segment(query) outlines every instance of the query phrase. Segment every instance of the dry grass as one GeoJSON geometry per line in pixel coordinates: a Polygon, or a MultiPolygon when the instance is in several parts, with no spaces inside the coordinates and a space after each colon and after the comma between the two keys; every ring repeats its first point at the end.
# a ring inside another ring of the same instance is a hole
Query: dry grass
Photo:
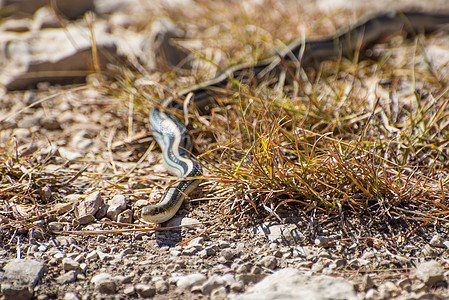
{"type": "MultiPolygon", "coordinates": [[[[375,49],[376,56],[370,59],[342,59],[322,63],[318,69],[303,69],[297,65],[286,66],[287,71],[268,75],[263,81],[255,83],[245,80],[231,85],[228,94],[216,96],[218,106],[213,108],[210,115],[201,116],[197,113],[190,114],[198,158],[208,171],[209,194],[225,200],[220,204],[224,215],[234,218],[256,218],[269,216],[281,220],[285,219],[279,212],[287,210],[299,215],[306,211],[340,216],[349,215],[355,216],[370,215],[378,221],[387,221],[400,218],[429,222],[449,220],[447,201],[449,176],[447,169],[449,131],[447,73],[446,66],[434,66],[428,59],[425,48],[433,43],[432,38],[419,36],[407,41],[397,37],[388,44],[375,49]],[[296,74],[296,79],[291,79],[290,74],[296,74]]],[[[276,21],[265,26],[271,30],[257,29],[249,36],[242,22],[257,24],[262,20],[248,17],[240,7],[233,9],[231,14],[217,19],[200,18],[206,33],[198,33],[197,39],[204,38],[205,50],[198,56],[196,66],[209,65],[224,53],[231,53],[228,63],[258,59],[278,45],[274,36],[286,37],[282,30],[275,33],[276,21]],[[220,32],[220,39],[209,41],[209,30],[220,32]]],[[[143,98],[157,99],[164,92],[162,86],[154,85],[144,90],[143,98]]],[[[189,79],[180,81],[182,86],[203,78],[211,69],[198,67],[189,79]]],[[[291,13],[282,16],[287,24],[292,24],[291,13]]]]}
{"type": "MultiPolygon", "coordinates": [[[[235,220],[258,220],[269,217],[283,221],[286,215],[334,216],[342,220],[347,217],[370,218],[370,222],[388,222],[399,219],[421,223],[448,222],[448,186],[449,101],[447,67],[429,62],[426,48],[442,41],[436,37],[419,36],[407,41],[397,36],[389,43],[375,49],[376,56],[368,59],[341,59],[322,63],[317,69],[304,69],[295,64],[287,66],[280,73],[270,74],[259,82],[237,79],[239,84],[230,83],[228,92],[215,96],[217,104],[206,116],[190,109],[190,131],[194,138],[195,153],[206,170],[203,192],[206,198],[219,199],[222,214],[235,220]]],[[[318,13],[308,13],[301,22],[295,19],[302,9],[286,6],[281,9],[272,1],[273,14],[260,14],[267,9],[255,7],[254,11],[245,10],[243,5],[233,1],[229,7],[220,2],[207,2],[192,16],[190,11],[165,10],[165,14],[199,42],[201,47],[190,47],[186,40],[179,43],[192,51],[192,69],[157,73],[150,75],[123,68],[117,76],[120,89],[106,89],[105,93],[124,100],[122,105],[137,119],[128,118],[130,128],[142,123],[152,104],[179,89],[210,77],[225,66],[244,61],[256,61],[282,45],[279,41],[289,41],[304,33],[308,36],[328,34],[341,25],[355,20],[342,17],[320,17],[318,13]],[[146,84],[135,85],[136,79],[146,84]]],[[[37,161],[24,150],[11,144],[0,152],[0,194],[3,200],[18,204],[20,199],[27,199],[26,205],[15,207],[26,211],[14,215],[19,216],[41,215],[51,211],[36,212],[30,205],[46,184],[61,185],[78,174],[72,171],[55,177],[43,171],[46,160],[37,161]]],[[[121,183],[136,180],[128,170],[117,171],[113,161],[107,172],[86,172],[82,175],[84,182],[90,181],[86,188],[123,189],[121,183]]],[[[145,188],[133,195],[138,199],[145,188]]],[[[147,170],[138,170],[136,174],[141,175],[147,170]]],[[[145,27],[146,15],[140,27],[145,27]]],[[[133,190],[125,190],[132,196],[133,190]]],[[[147,179],[141,176],[140,183],[147,179]]]]}

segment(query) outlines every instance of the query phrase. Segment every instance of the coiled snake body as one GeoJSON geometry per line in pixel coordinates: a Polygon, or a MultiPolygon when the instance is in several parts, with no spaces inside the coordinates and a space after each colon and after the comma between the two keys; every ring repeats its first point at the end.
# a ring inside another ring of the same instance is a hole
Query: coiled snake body
{"type": "MultiPolygon", "coordinates": [[[[357,50],[366,48],[388,35],[396,34],[403,30],[413,34],[423,31],[430,32],[436,30],[449,23],[449,14],[441,14],[418,12],[388,12],[382,14],[366,18],[347,28],[340,30],[334,35],[325,38],[307,41],[300,40],[289,45],[285,50],[278,54],[255,64],[242,64],[228,68],[213,79],[191,87],[179,93],[180,98],[190,93],[195,93],[195,105],[200,106],[205,104],[204,100],[211,92],[214,87],[220,87],[227,83],[230,78],[234,78],[245,72],[253,72],[256,76],[260,76],[268,69],[272,69],[279,66],[281,59],[290,60],[293,54],[304,66],[327,59],[340,56],[350,56],[357,50]]],[[[146,206],[142,210],[142,218],[148,222],[157,223],[162,223],[173,217],[189,193],[196,188],[200,180],[198,177],[202,174],[201,167],[197,161],[190,158],[191,140],[184,125],[179,122],[169,111],[178,105],[173,98],[166,98],[160,102],[159,106],[152,109],[149,118],[151,131],[162,151],[164,165],[170,174],[184,178],[177,185],[169,188],[165,193],[159,204],[146,206]]]]}

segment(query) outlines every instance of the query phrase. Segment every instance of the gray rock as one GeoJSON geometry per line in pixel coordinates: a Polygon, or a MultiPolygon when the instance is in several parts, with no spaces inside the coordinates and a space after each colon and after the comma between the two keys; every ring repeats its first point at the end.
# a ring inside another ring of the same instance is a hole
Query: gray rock
{"type": "Polygon", "coordinates": [[[65,300],[79,300],[79,298],[77,294],[73,292],[67,292],[66,294],[65,292],[64,299],[65,300]]]}
{"type": "Polygon", "coordinates": [[[160,280],[155,282],[155,286],[156,292],[162,294],[160,293],[165,293],[167,292],[169,288],[168,283],[164,280],[160,280]]]}
{"type": "Polygon", "coordinates": [[[53,231],[54,232],[59,232],[63,230],[64,226],[62,223],[58,222],[50,222],[48,225],[49,230],[53,231]]]}
{"type": "Polygon", "coordinates": [[[42,276],[45,265],[42,261],[23,259],[25,260],[17,259],[9,262],[3,269],[4,272],[1,287],[1,291],[5,299],[12,299],[16,300],[27,299],[31,299],[33,295],[33,289],[42,276]]]}
{"type": "Polygon", "coordinates": [[[258,264],[263,266],[267,268],[272,270],[276,268],[278,264],[278,261],[276,257],[271,255],[270,255],[262,258],[258,263],[258,264]]]}
{"type": "Polygon", "coordinates": [[[243,295],[235,295],[229,298],[232,299],[242,300],[251,299],[258,299],[262,300],[275,299],[340,299],[356,300],[357,297],[352,284],[341,278],[337,278],[323,275],[315,276],[303,274],[298,270],[290,268],[286,268],[278,271],[269,276],[265,277],[264,279],[248,289],[243,295]]]}
{"type": "Polygon", "coordinates": [[[252,228],[250,228],[250,232],[257,235],[263,235],[267,237],[271,241],[284,240],[290,242],[297,243],[305,238],[298,228],[296,224],[281,224],[273,222],[266,222],[262,224],[252,228]]]}
{"type": "Polygon", "coordinates": [[[225,281],[220,277],[218,276],[213,276],[208,279],[202,284],[200,290],[201,288],[202,293],[207,295],[211,293],[214,290],[225,285],[225,281]]]}
{"type": "Polygon", "coordinates": [[[56,130],[60,130],[61,128],[61,127],[58,121],[55,117],[51,116],[44,116],[38,121],[40,121],[40,125],[44,128],[51,131],[56,130]]]}
{"type": "Polygon", "coordinates": [[[73,282],[75,282],[77,278],[77,271],[75,270],[71,270],[61,275],[56,279],[57,283],[61,284],[65,284],[73,282]]]}
{"type": "Polygon", "coordinates": [[[128,296],[132,296],[136,294],[136,291],[134,286],[130,286],[126,287],[123,291],[123,295],[124,294],[128,296]]]}
{"type": "Polygon", "coordinates": [[[444,247],[444,245],[441,239],[441,236],[439,234],[435,234],[431,239],[429,242],[430,245],[434,247],[444,247]]]}
{"type": "Polygon", "coordinates": [[[135,289],[138,295],[142,297],[150,297],[154,296],[156,292],[155,288],[151,287],[150,285],[144,284],[137,284],[135,287],[135,289]]]}
{"type": "Polygon", "coordinates": [[[206,276],[200,273],[193,273],[195,274],[191,274],[177,277],[176,280],[176,284],[179,289],[184,290],[189,290],[195,285],[200,284],[206,280],[206,276]]]}
{"type": "MultiPolygon", "coordinates": [[[[61,28],[44,29],[37,31],[30,31],[21,34],[11,35],[4,46],[7,59],[0,73],[0,84],[10,90],[21,89],[25,89],[41,82],[64,83],[72,83],[76,80],[84,80],[87,72],[69,72],[72,71],[90,71],[91,46],[90,33],[88,28],[79,24],[70,24],[63,29],[61,28]],[[61,72],[64,72],[65,76],[60,76],[61,72]],[[71,36],[70,40],[67,36],[71,36]]],[[[116,56],[116,47],[114,38],[107,31],[107,24],[103,22],[96,22],[94,26],[95,37],[95,41],[98,51],[100,64],[108,63],[107,54],[116,56]]]]}
{"type": "Polygon", "coordinates": [[[133,211],[130,209],[126,209],[126,210],[120,213],[117,217],[117,222],[124,223],[132,223],[133,219],[133,211]]]}
{"type": "Polygon", "coordinates": [[[78,270],[80,268],[79,263],[73,259],[67,257],[62,260],[62,266],[65,271],[74,270],[78,270]]]}
{"type": "Polygon", "coordinates": [[[443,269],[441,265],[441,264],[434,260],[430,260],[422,263],[418,265],[415,273],[416,277],[423,281],[425,284],[430,286],[440,282],[444,279],[443,274],[443,269]]]}
{"type": "Polygon", "coordinates": [[[76,209],[75,213],[80,224],[86,224],[96,219],[93,215],[98,211],[98,210],[102,203],[102,200],[99,191],[95,191],[87,196],[84,200],[80,202],[76,208],[76,209]]]}
{"type": "Polygon", "coordinates": [[[76,293],[72,292],[69,292],[65,293],[65,294],[63,299],[66,300],[78,300],[80,299],[76,293]]]}
{"type": "Polygon", "coordinates": [[[227,299],[227,291],[225,287],[223,286],[221,286],[211,292],[211,300],[223,300],[227,299]]]}
{"type": "Polygon", "coordinates": [[[220,256],[226,260],[227,261],[229,261],[233,259],[235,254],[234,251],[228,248],[226,248],[221,251],[220,256]]]}
{"type": "Polygon", "coordinates": [[[125,196],[121,195],[117,195],[112,198],[112,199],[108,201],[108,205],[107,216],[112,220],[117,220],[117,216],[124,211],[125,211],[126,207],[126,200],[125,196]]]}

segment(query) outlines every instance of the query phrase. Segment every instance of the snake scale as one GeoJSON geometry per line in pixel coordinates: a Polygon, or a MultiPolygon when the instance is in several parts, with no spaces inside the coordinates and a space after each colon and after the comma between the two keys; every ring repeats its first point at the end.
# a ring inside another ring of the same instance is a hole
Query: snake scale
{"type": "MultiPolygon", "coordinates": [[[[259,77],[268,69],[270,70],[279,66],[282,59],[288,60],[299,59],[303,67],[327,59],[343,56],[350,56],[358,50],[366,49],[387,36],[399,33],[403,31],[413,34],[420,32],[431,32],[441,28],[449,23],[449,14],[418,12],[407,12],[391,11],[362,19],[353,25],[338,31],[334,35],[318,39],[308,40],[299,40],[291,44],[278,54],[256,63],[247,63],[229,67],[212,79],[188,88],[178,93],[180,99],[192,92],[195,96],[195,106],[200,107],[207,103],[210,94],[214,88],[225,86],[230,78],[236,78],[246,72],[250,72],[259,77]]],[[[167,190],[158,204],[145,206],[142,210],[142,218],[146,221],[154,223],[162,223],[172,218],[176,213],[188,194],[198,186],[202,172],[200,164],[190,157],[191,139],[184,125],[170,113],[170,110],[178,109],[180,105],[172,96],[162,100],[157,107],[152,108],[149,118],[150,128],[153,136],[160,146],[163,156],[163,163],[169,173],[176,176],[181,177],[181,181],[167,190]]]]}

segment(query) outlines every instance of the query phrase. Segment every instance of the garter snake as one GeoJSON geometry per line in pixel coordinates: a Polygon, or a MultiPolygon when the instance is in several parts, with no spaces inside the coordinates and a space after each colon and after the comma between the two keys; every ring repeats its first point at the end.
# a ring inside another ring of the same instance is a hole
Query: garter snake
{"type": "MultiPolygon", "coordinates": [[[[228,68],[211,80],[193,86],[178,93],[180,99],[190,93],[195,94],[195,105],[199,107],[207,103],[207,99],[213,88],[222,87],[232,78],[239,78],[242,74],[251,72],[260,78],[268,70],[277,68],[282,60],[298,59],[303,67],[327,59],[342,56],[351,56],[357,51],[369,47],[388,35],[396,34],[404,30],[412,34],[423,31],[429,32],[436,30],[449,23],[449,14],[442,14],[419,12],[397,12],[393,11],[362,19],[355,24],[339,31],[334,35],[320,39],[308,40],[299,40],[291,44],[283,51],[269,58],[254,64],[242,64],[228,68]]],[[[190,158],[191,140],[186,128],[169,111],[179,106],[174,99],[170,97],[162,100],[159,105],[151,110],[149,118],[151,132],[162,150],[164,165],[170,174],[183,178],[178,184],[169,188],[158,204],[146,206],[142,210],[142,218],[147,221],[155,223],[162,223],[173,217],[189,193],[197,187],[202,173],[201,167],[197,161],[190,158]]]]}

